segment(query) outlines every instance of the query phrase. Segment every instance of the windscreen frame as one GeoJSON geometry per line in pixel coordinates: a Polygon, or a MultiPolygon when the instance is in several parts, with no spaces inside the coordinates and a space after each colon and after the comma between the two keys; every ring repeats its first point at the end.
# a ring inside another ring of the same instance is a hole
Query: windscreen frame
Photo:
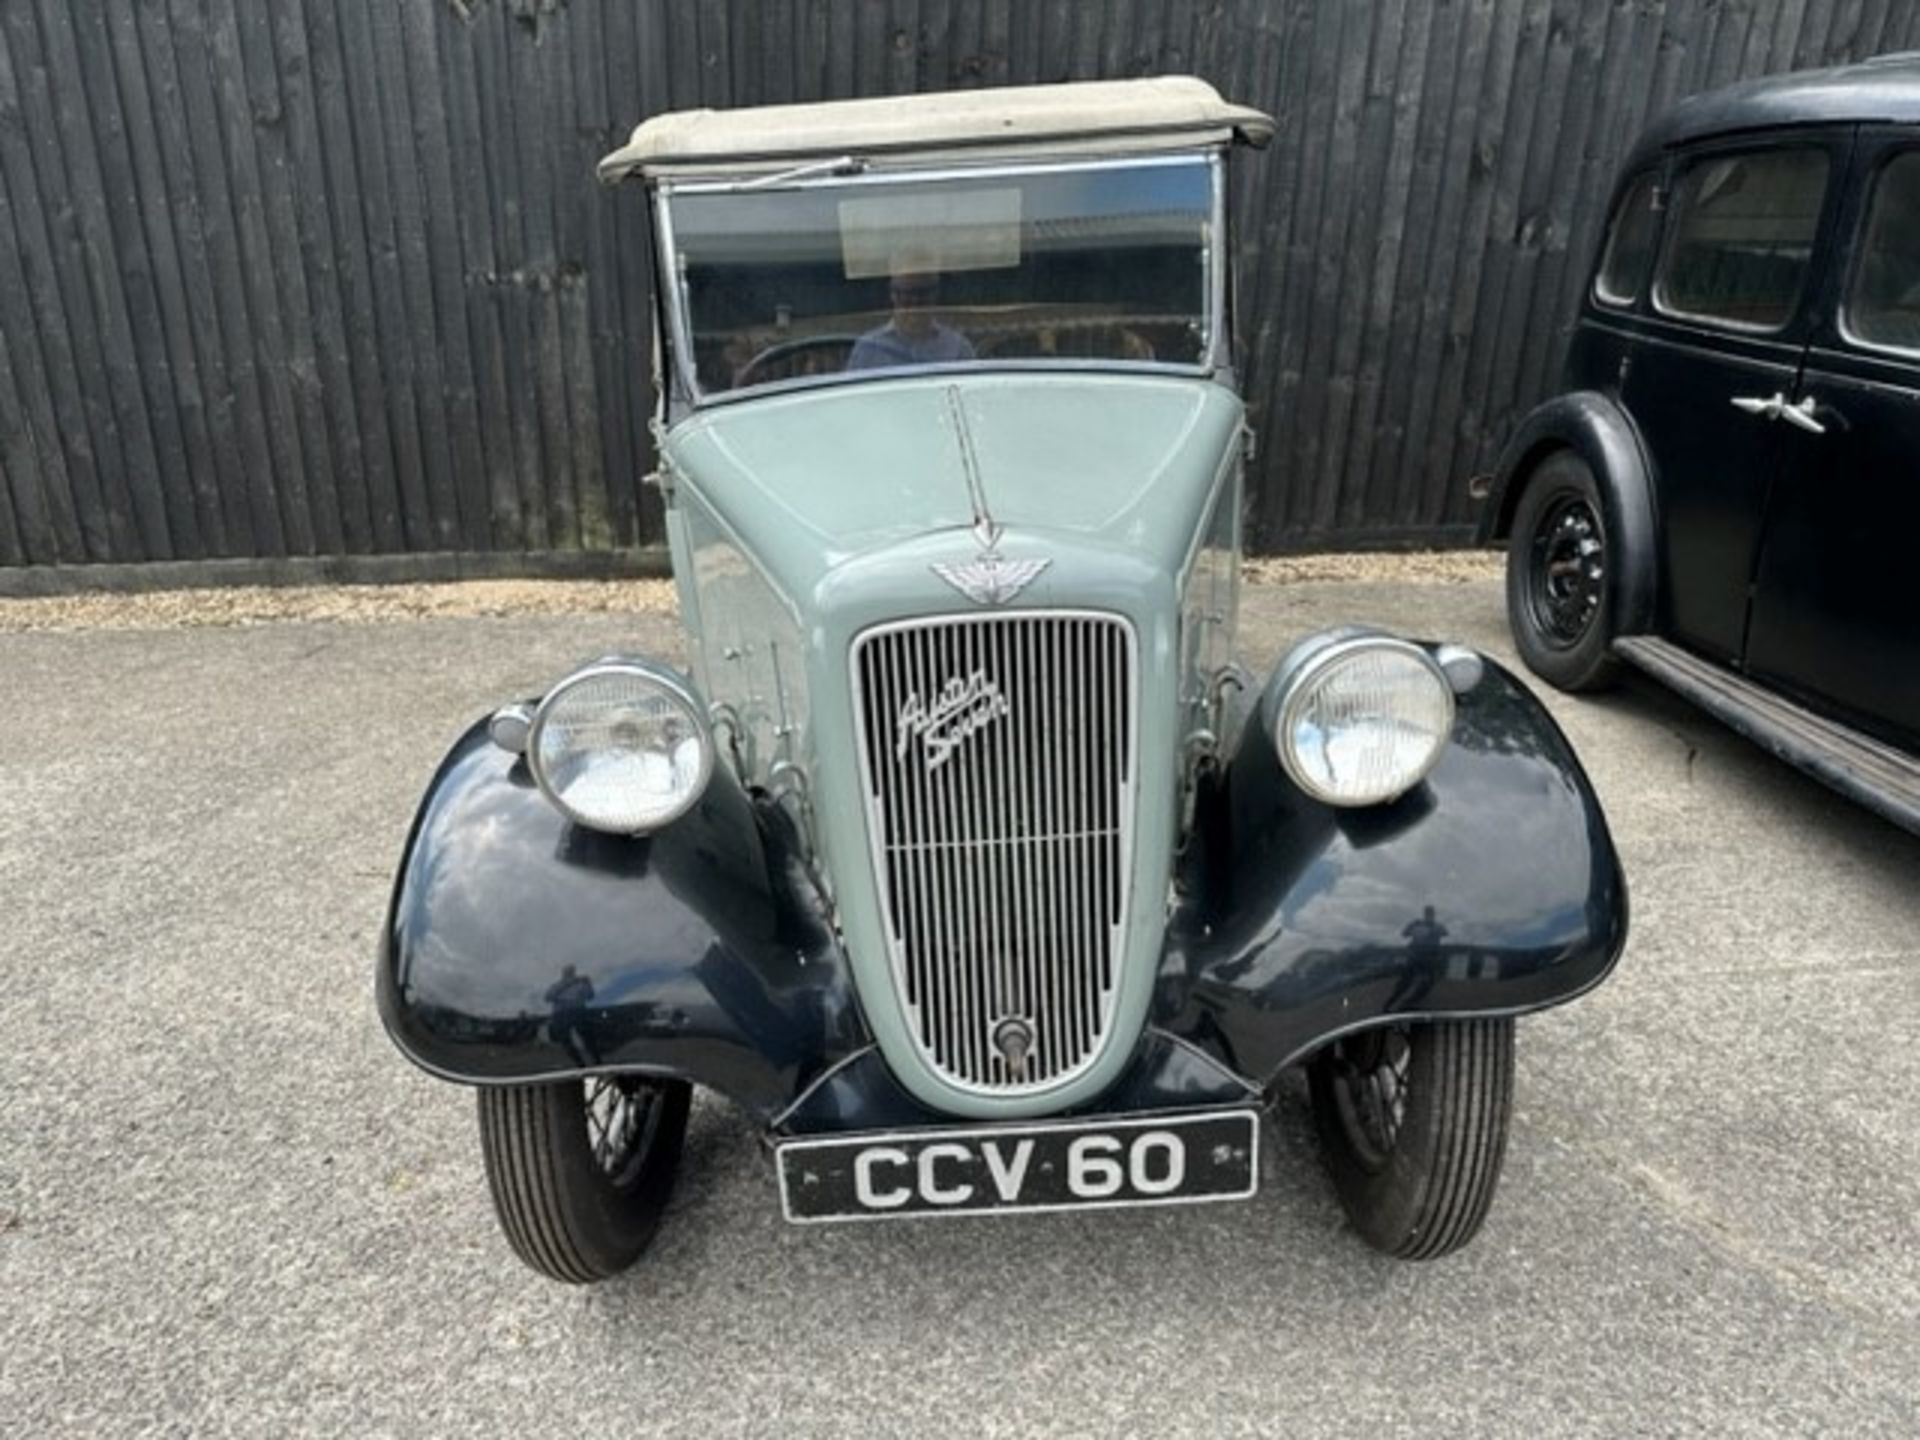
{"type": "Polygon", "coordinates": [[[818,387],[871,382],[904,375],[1031,371],[1150,373],[1208,377],[1228,366],[1231,347],[1228,331],[1225,145],[1205,149],[992,161],[913,166],[865,164],[852,158],[765,175],[718,178],[663,178],[650,182],[658,263],[654,282],[667,322],[673,393],[697,408],[818,387]],[[1112,359],[994,359],[790,378],[721,391],[702,390],[695,372],[691,304],[674,229],[673,202],[679,196],[896,185],[908,181],[982,180],[1101,170],[1193,165],[1198,160],[1206,165],[1209,181],[1208,232],[1202,293],[1207,334],[1199,361],[1188,363],[1112,359]]]}

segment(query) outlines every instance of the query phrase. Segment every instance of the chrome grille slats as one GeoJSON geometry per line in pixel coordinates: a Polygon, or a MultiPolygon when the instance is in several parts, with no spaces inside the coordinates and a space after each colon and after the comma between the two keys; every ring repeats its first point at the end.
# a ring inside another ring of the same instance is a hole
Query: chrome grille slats
{"type": "Polygon", "coordinates": [[[1015,1095],[1058,1085],[1093,1063],[1111,1025],[1126,919],[1135,783],[1138,667],[1134,632],[1123,618],[1103,613],[1047,611],[948,616],[874,627],[854,640],[853,683],[865,805],[897,999],[922,1058],[957,1089],[1015,1095]],[[1034,1036],[1024,1075],[1014,1075],[993,1043],[994,1026],[1011,1017],[1027,1022],[1034,1036]]]}

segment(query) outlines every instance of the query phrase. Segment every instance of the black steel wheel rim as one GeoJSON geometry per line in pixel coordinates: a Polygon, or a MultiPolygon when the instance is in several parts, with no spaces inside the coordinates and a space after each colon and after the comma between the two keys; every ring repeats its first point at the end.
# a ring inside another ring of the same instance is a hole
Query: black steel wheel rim
{"type": "Polygon", "coordinates": [[[1331,1061],[1331,1091],[1342,1129],[1356,1158],[1368,1172],[1378,1172],[1389,1163],[1405,1120],[1411,1055],[1410,1036],[1404,1026],[1367,1032],[1335,1043],[1331,1061]]]}
{"type": "Polygon", "coordinates": [[[616,1188],[628,1188],[638,1180],[659,1124],[662,1108],[659,1088],[636,1076],[599,1076],[585,1080],[585,1114],[590,1148],[596,1168],[616,1188]]]}
{"type": "Polygon", "coordinates": [[[1527,599],[1535,628],[1545,639],[1563,649],[1577,645],[1599,619],[1605,592],[1605,534],[1600,517],[1585,495],[1572,491],[1553,498],[1543,512],[1532,537],[1527,599]]]}

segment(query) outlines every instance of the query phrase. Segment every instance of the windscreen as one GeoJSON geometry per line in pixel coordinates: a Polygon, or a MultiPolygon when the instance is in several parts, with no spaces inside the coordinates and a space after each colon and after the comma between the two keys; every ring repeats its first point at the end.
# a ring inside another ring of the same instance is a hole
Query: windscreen
{"type": "Polygon", "coordinates": [[[1196,366],[1206,361],[1212,342],[1213,165],[1200,156],[939,177],[867,176],[781,188],[675,191],[665,199],[683,292],[683,348],[690,355],[697,389],[707,395],[777,382],[942,367],[1039,361],[1196,366]]]}

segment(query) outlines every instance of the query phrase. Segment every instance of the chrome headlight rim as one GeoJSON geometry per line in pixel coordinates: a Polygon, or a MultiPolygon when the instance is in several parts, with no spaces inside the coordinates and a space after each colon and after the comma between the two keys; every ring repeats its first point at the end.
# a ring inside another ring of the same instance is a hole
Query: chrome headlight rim
{"type": "Polygon", "coordinates": [[[1322,804],[1349,810],[1393,803],[1423,782],[1443,753],[1457,717],[1455,687],[1439,661],[1428,650],[1411,641],[1367,627],[1348,626],[1322,632],[1298,642],[1277,667],[1270,693],[1275,698],[1265,731],[1288,777],[1302,793],[1322,804]],[[1439,739],[1421,764],[1392,789],[1356,795],[1336,793],[1321,784],[1303,765],[1290,738],[1301,706],[1314,695],[1313,682],[1339,664],[1363,652],[1385,652],[1411,659],[1428,674],[1445,708],[1439,739]]]}
{"type": "Polygon", "coordinates": [[[534,709],[525,734],[523,757],[540,793],[570,822],[600,833],[633,837],[654,834],[679,820],[696,805],[712,780],[717,751],[707,710],[689,682],[674,669],[658,662],[634,657],[610,656],[576,669],[551,686],[534,709]],[[541,759],[542,741],[546,726],[561,701],[582,683],[610,676],[636,677],[660,688],[682,707],[700,740],[700,762],[696,779],[673,809],[640,828],[610,827],[583,813],[566,801],[553,784],[541,759]]]}

